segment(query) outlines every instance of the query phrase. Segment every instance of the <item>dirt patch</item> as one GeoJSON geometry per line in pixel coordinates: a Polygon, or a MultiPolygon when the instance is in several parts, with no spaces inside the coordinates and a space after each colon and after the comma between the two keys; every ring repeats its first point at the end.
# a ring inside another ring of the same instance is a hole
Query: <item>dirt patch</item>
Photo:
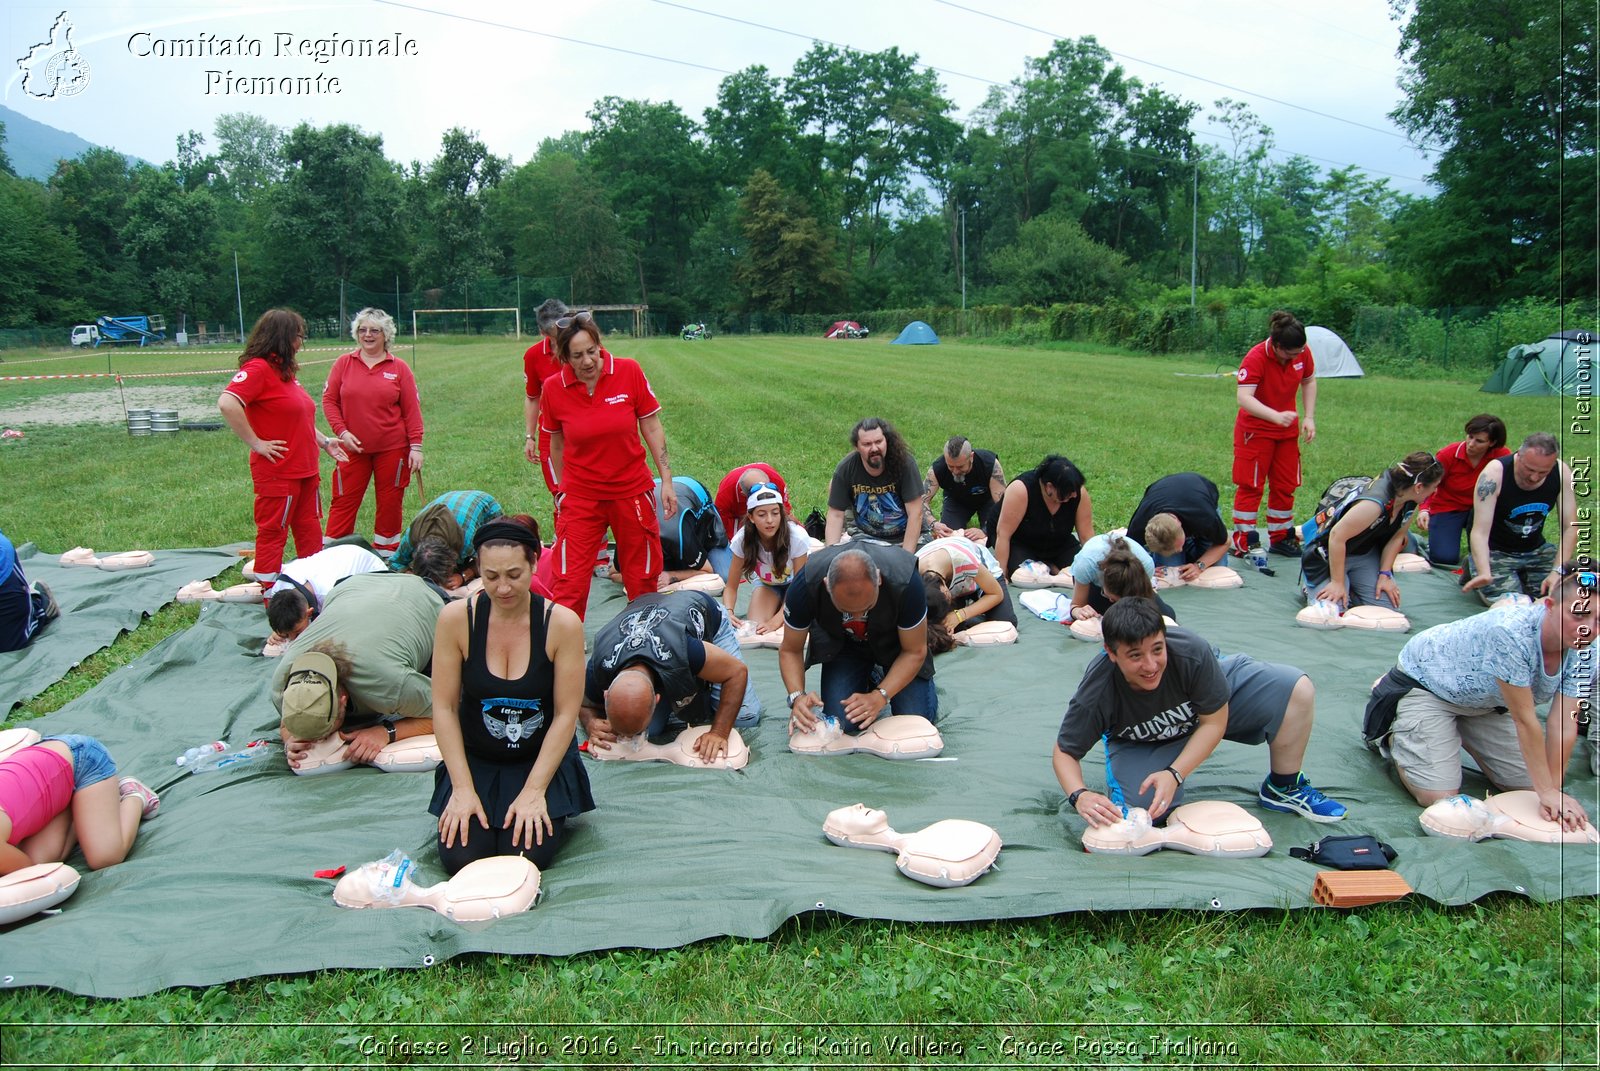
{"type": "Polygon", "coordinates": [[[217,422],[222,420],[216,404],[218,391],[215,386],[149,386],[125,386],[122,391],[107,389],[55,395],[0,409],[0,425],[11,427],[29,425],[122,424],[126,419],[125,408],[178,410],[180,422],[217,422]]]}

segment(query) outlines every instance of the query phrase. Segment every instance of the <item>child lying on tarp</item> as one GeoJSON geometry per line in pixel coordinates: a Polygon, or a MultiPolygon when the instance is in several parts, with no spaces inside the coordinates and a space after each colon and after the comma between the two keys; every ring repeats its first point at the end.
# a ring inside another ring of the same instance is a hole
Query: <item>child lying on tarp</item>
{"type": "Polygon", "coordinates": [[[105,747],[93,737],[75,734],[46,737],[0,759],[0,853],[0,876],[38,863],[63,862],[75,845],[81,847],[88,867],[98,870],[124,861],[134,842],[141,820],[156,815],[160,802],[156,793],[132,777],[116,778],[116,765],[105,747]]]}

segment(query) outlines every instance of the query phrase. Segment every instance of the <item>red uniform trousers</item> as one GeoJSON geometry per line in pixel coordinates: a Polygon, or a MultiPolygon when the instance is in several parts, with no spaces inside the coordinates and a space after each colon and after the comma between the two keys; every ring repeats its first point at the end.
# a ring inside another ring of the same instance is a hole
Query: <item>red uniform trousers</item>
{"type": "Polygon", "coordinates": [[[296,555],[302,558],[317,553],[323,546],[320,492],[320,475],[312,475],[298,480],[277,480],[271,485],[274,490],[294,489],[286,494],[264,494],[257,490],[254,506],[256,530],[254,574],[265,583],[275,578],[283,563],[283,554],[290,532],[294,535],[296,555]]]}
{"type": "Polygon", "coordinates": [[[1297,437],[1271,438],[1236,426],[1234,434],[1235,453],[1232,476],[1236,486],[1233,510],[1234,543],[1236,549],[1243,551],[1245,534],[1255,530],[1264,484],[1267,488],[1269,540],[1275,543],[1290,536],[1293,525],[1294,494],[1301,481],[1299,441],[1297,437]]]}
{"type": "Polygon", "coordinates": [[[350,452],[349,460],[338,464],[333,475],[331,500],[328,514],[326,536],[330,540],[353,534],[356,519],[370,479],[374,482],[377,505],[372,546],[379,554],[391,554],[397,549],[403,528],[402,510],[405,490],[409,485],[411,473],[408,463],[409,445],[390,450],[365,453],[350,452]]]}
{"type": "Polygon", "coordinates": [[[546,487],[554,501],[558,494],[557,486],[552,468],[550,457],[550,433],[543,428],[541,423],[537,437],[537,448],[540,459],[538,465],[546,487]]]}
{"type": "Polygon", "coordinates": [[[629,498],[604,500],[581,498],[570,493],[562,499],[552,548],[540,561],[537,590],[549,590],[554,601],[584,618],[593,574],[609,527],[616,544],[616,559],[628,600],[656,591],[663,560],[654,491],[646,491],[629,498]]]}

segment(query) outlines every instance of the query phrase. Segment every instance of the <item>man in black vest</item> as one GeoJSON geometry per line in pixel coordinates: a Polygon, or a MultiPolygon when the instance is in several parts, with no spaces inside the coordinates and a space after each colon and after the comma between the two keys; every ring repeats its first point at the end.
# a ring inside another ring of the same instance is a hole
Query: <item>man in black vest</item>
{"type": "Polygon", "coordinates": [[[695,742],[696,754],[709,764],[727,753],[729,731],[736,725],[756,725],[760,708],[753,693],[747,691],[748,670],[740,655],[737,638],[717,599],[703,592],[648,593],[633,601],[594,637],[579,717],[592,747],[608,748],[620,737],[646,732],[653,743],[666,743],[686,724],[711,724],[711,729],[695,742]]]}
{"type": "Polygon", "coordinates": [[[957,435],[948,439],[941,456],[933,462],[925,478],[925,503],[931,504],[934,490],[942,490],[944,495],[939,518],[932,529],[936,539],[956,535],[981,544],[986,542],[984,530],[1004,493],[1007,481],[997,455],[991,451],[974,449],[965,437],[957,435]]]}
{"type": "Polygon", "coordinates": [[[1490,461],[1481,472],[1476,486],[1469,543],[1471,554],[1463,590],[1476,591],[1487,604],[1508,593],[1520,592],[1534,599],[1545,597],[1561,577],[1557,565],[1574,557],[1577,535],[1575,499],[1572,470],[1558,458],[1559,444],[1551,433],[1529,434],[1515,454],[1490,461]],[[1560,537],[1559,549],[1544,539],[1545,520],[1551,512],[1556,512],[1560,537]]]}
{"type": "Polygon", "coordinates": [[[812,731],[819,718],[834,718],[845,733],[857,734],[885,714],[916,714],[935,722],[937,709],[933,661],[927,639],[927,606],[915,556],[901,548],[865,542],[854,542],[814,552],[791,584],[785,598],[785,632],[778,660],[786,691],[791,733],[812,731]],[[821,665],[820,693],[805,690],[805,670],[808,665],[821,665]]]}

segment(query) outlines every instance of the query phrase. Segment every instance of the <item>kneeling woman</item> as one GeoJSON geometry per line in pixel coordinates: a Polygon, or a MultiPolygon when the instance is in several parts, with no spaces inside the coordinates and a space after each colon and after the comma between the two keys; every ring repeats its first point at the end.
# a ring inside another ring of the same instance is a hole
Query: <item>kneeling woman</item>
{"type": "Polygon", "coordinates": [[[436,630],[432,667],[434,729],[443,758],[429,812],[439,818],[439,853],[444,868],[452,875],[476,859],[499,855],[523,855],[541,869],[549,867],[563,840],[565,819],[595,808],[576,744],[575,729],[583,689],[585,665],[582,624],[571,610],[532,594],[528,588],[541,550],[537,527],[530,517],[491,521],[477,530],[473,544],[485,590],[475,597],[451,603],[442,610],[436,630]]]}
{"type": "Polygon", "coordinates": [[[763,482],[754,485],[747,498],[744,519],[730,541],[731,558],[722,598],[728,621],[736,629],[751,624],[758,634],[780,631],[783,624],[783,600],[792,579],[805,564],[809,555],[809,537],[805,529],[793,521],[786,508],[783,494],[774,483],[763,482]],[[735,616],[738,589],[743,579],[749,579],[754,586],[744,621],[735,616]]]}
{"type": "Polygon", "coordinates": [[[959,535],[933,540],[917,552],[918,567],[928,600],[930,641],[937,632],[941,638],[935,645],[937,654],[954,647],[954,633],[985,621],[995,621],[1017,625],[1017,617],[998,562],[986,548],[959,535]]]}
{"type": "Polygon", "coordinates": [[[1067,457],[1051,454],[1033,470],[1021,474],[1007,486],[993,520],[990,540],[995,557],[1008,577],[1026,560],[1042,561],[1054,575],[1067,570],[1080,547],[1094,535],[1089,494],[1082,474],[1067,457]]]}
{"type": "Polygon", "coordinates": [[[1320,510],[1301,530],[1305,548],[1302,561],[1301,584],[1307,599],[1333,602],[1343,606],[1375,605],[1398,610],[1401,595],[1393,577],[1394,560],[1405,544],[1408,523],[1418,504],[1432,494],[1442,480],[1443,468],[1433,455],[1424,451],[1413,453],[1337,504],[1320,510]]]}

